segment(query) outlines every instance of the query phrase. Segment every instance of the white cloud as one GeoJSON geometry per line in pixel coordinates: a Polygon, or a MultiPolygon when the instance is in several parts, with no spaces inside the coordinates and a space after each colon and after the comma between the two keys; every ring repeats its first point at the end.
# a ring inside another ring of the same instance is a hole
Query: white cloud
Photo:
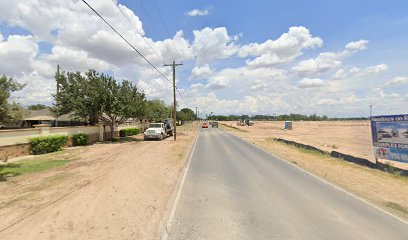
{"type": "Polygon", "coordinates": [[[210,63],[212,61],[218,59],[224,59],[233,55],[237,53],[238,48],[235,44],[234,37],[229,36],[226,28],[222,27],[213,29],[207,27],[201,30],[197,30],[193,31],[195,39],[192,45],[192,49],[196,57],[197,64],[198,66],[210,63]]]}
{"type": "Polygon", "coordinates": [[[207,64],[202,65],[204,66],[198,67],[197,66],[192,69],[191,74],[189,78],[190,80],[194,80],[205,79],[211,76],[213,72],[212,68],[211,70],[208,64],[207,64]]]}
{"type": "Polygon", "coordinates": [[[210,89],[217,90],[227,87],[229,83],[229,80],[221,76],[216,76],[218,77],[210,78],[206,87],[210,89]]]}
{"type": "Polygon", "coordinates": [[[305,78],[298,82],[297,87],[302,88],[313,88],[320,87],[324,86],[324,81],[320,79],[313,79],[305,78]]]}
{"type": "Polygon", "coordinates": [[[408,83],[408,77],[404,77],[401,76],[393,78],[388,81],[387,81],[386,85],[389,86],[394,86],[403,85],[408,83]]]}
{"type": "Polygon", "coordinates": [[[320,53],[317,58],[305,60],[300,62],[295,66],[291,69],[294,71],[300,76],[304,77],[308,76],[312,76],[321,74],[330,70],[338,68],[342,64],[342,60],[347,57],[349,57],[354,53],[358,52],[358,51],[366,49],[366,44],[369,42],[365,40],[361,40],[349,43],[345,46],[345,50],[336,53],[334,52],[328,52],[320,53]]]}
{"type": "Polygon", "coordinates": [[[6,40],[0,33],[0,73],[10,75],[19,75],[22,73],[28,73],[33,71],[33,64],[38,53],[38,44],[34,41],[34,37],[30,35],[25,36],[23,35],[9,35],[6,40]]]}
{"type": "Polygon", "coordinates": [[[292,68],[299,76],[308,76],[322,73],[329,70],[340,66],[341,64],[342,54],[339,54],[330,52],[326,52],[324,53],[320,53],[318,57],[314,59],[311,59],[299,62],[297,65],[292,68]]]}
{"type": "Polygon", "coordinates": [[[318,37],[313,37],[308,29],[302,26],[299,27],[291,27],[288,32],[283,34],[277,40],[268,40],[261,44],[255,43],[248,44],[241,47],[238,53],[238,56],[243,57],[251,56],[256,58],[252,60],[247,60],[247,65],[251,67],[266,67],[289,62],[302,55],[302,50],[305,49],[320,47],[324,42],[318,37]]]}
{"type": "Polygon", "coordinates": [[[209,14],[209,10],[207,8],[205,9],[193,9],[185,13],[185,15],[193,17],[200,16],[205,16],[209,14]]]}
{"type": "Polygon", "coordinates": [[[365,50],[367,47],[368,41],[366,40],[360,40],[356,41],[350,42],[344,47],[348,50],[351,51],[356,51],[365,50]]]}

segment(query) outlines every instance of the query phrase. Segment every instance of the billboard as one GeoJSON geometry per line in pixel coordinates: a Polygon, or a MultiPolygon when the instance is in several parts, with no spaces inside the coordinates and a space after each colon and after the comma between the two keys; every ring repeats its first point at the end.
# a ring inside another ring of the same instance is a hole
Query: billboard
{"type": "Polygon", "coordinates": [[[376,158],[408,163],[408,114],[403,115],[398,115],[376,116],[371,117],[371,125],[373,144],[376,158]]]}

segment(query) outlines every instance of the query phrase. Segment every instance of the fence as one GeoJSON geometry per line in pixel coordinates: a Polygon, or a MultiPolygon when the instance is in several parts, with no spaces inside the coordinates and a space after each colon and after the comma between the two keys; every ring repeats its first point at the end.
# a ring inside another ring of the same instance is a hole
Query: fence
{"type": "MultiPolygon", "coordinates": [[[[82,133],[89,135],[89,143],[94,143],[100,141],[108,140],[110,135],[110,127],[102,125],[92,126],[66,127],[50,127],[46,125],[38,125],[38,127],[26,129],[0,130],[0,161],[4,161],[8,159],[29,154],[29,139],[35,137],[57,135],[66,135],[71,136],[75,134],[82,133]]],[[[136,127],[144,129],[145,126],[141,124],[134,124],[130,125],[122,125],[117,128],[117,131],[124,128],[132,127],[136,127]]]]}

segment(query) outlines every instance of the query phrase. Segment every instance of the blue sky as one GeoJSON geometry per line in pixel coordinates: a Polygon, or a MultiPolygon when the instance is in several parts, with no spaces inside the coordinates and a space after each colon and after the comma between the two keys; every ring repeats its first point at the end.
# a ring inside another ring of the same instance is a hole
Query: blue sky
{"type": "MultiPolygon", "coordinates": [[[[188,0],[172,1],[122,0],[116,1],[119,7],[128,13],[137,29],[144,34],[144,41],[129,25],[111,0],[89,0],[90,4],[104,16],[163,72],[171,77],[169,69],[163,68],[162,64],[175,58],[185,64],[178,68],[178,87],[189,104],[181,103],[181,107],[200,107],[203,113],[214,112],[220,114],[264,114],[297,113],[336,116],[366,116],[371,103],[374,107],[374,112],[378,114],[393,114],[404,113],[408,99],[408,74],[406,69],[408,52],[408,1],[349,1],[341,0],[297,1],[216,1],[188,0]],[[205,12],[205,14],[189,16],[188,11],[205,12]],[[164,27],[158,13],[157,7],[161,13],[168,31],[164,27]],[[146,44],[146,40],[156,50],[155,55],[146,44]],[[168,51],[169,46],[177,51],[168,51]]],[[[82,71],[92,68],[114,75],[118,79],[131,79],[151,98],[161,98],[170,103],[169,91],[157,91],[170,86],[138,57],[80,1],[48,0],[37,2],[26,0],[4,0],[0,5],[0,61],[8,61],[0,67],[1,72],[27,84],[26,89],[14,95],[14,99],[24,105],[36,103],[52,104],[51,94],[56,90],[52,77],[56,64],[60,64],[65,71],[82,71]]]]}

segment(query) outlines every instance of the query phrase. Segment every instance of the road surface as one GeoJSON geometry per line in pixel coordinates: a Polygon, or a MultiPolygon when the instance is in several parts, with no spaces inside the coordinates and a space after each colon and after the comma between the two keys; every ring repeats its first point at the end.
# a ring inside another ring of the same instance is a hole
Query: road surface
{"type": "Polygon", "coordinates": [[[175,205],[175,214],[170,218],[168,239],[329,239],[356,239],[360,240],[365,239],[396,239],[401,240],[408,239],[408,224],[399,220],[315,177],[291,165],[220,129],[201,129],[196,146],[193,152],[189,168],[178,200],[175,205]]]}

